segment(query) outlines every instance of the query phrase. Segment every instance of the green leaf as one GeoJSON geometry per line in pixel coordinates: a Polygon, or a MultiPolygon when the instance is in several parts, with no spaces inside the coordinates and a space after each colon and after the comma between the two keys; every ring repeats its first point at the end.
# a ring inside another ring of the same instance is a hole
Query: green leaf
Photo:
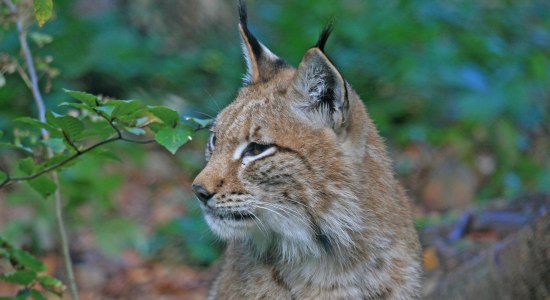
{"type": "Polygon", "coordinates": [[[93,150],[88,154],[95,156],[105,159],[108,159],[120,162],[123,162],[122,159],[113,152],[109,150],[100,148],[97,148],[93,150]]]}
{"type": "Polygon", "coordinates": [[[49,111],[46,111],[46,116],[45,114],[47,124],[54,126],[58,126],[56,120],[56,116],[53,112],[49,111]]]}
{"type": "Polygon", "coordinates": [[[12,148],[16,149],[20,149],[21,147],[18,146],[10,143],[4,142],[0,142],[0,147],[12,148]]]}
{"type": "Polygon", "coordinates": [[[183,126],[179,126],[175,128],[167,127],[162,129],[157,132],[155,136],[155,140],[161,145],[165,147],[167,150],[173,154],[175,154],[180,147],[188,141],[190,140],[191,136],[191,130],[183,126]]]}
{"type": "Polygon", "coordinates": [[[35,258],[35,257],[28,252],[21,249],[16,248],[12,248],[11,250],[10,248],[10,257],[14,260],[20,265],[21,265],[33,271],[38,272],[42,272],[46,270],[44,263],[35,258]]]}
{"type": "Polygon", "coordinates": [[[39,291],[35,289],[32,289],[31,291],[31,295],[34,300],[47,300],[47,298],[39,291]]]}
{"type": "Polygon", "coordinates": [[[84,92],[68,90],[69,89],[63,89],[65,92],[75,99],[78,100],[88,106],[88,107],[95,108],[97,105],[98,98],[95,95],[84,92]]]}
{"type": "Polygon", "coordinates": [[[32,149],[27,147],[15,145],[15,144],[4,142],[0,142],[0,148],[3,147],[7,148],[11,148],[19,150],[22,150],[32,154],[32,149]]]}
{"type": "Polygon", "coordinates": [[[31,157],[26,157],[28,158],[21,159],[18,161],[18,165],[19,169],[20,170],[26,175],[30,175],[34,173],[38,168],[38,166],[31,157]]]}
{"type": "Polygon", "coordinates": [[[186,120],[199,125],[202,127],[206,127],[212,123],[213,121],[213,119],[202,119],[191,117],[187,117],[186,120]]]}
{"type": "Polygon", "coordinates": [[[104,105],[106,106],[97,106],[95,109],[104,113],[109,117],[111,117],[113,112],[115,108],[115,106],[110,106],[104,105]]]}
{"type": "Polygon", "coordinates": [[[139,102],[134,100],[112,100],[108,103],[114,101],[118,102],[118,104],[112,113],[112,117],[114,118],[131,115],[132,114],[139,110],[141,106],[139,102]]]}
{"type": "Polygon", "coordinates": [[[59,106],[67,106],[83,110],[93,111],[93,109],[87,105],[86,104],[78,103],[66,102],[62,102],[64,103],[59,104],[59,106]]]}
{"type": "Polygon", "coordinates": [[[53,0],[34,0],[34,6],[35,16],[40,27],[42,27],[46,21],[47,21],[51,18],[52,14],[53,6],[53,0]]]}
{"type": "Polygon", "coordinates": [[[29,270],[20,270],[16,271],[2,274],[0,274],[0,280],[2,280],[22,285],[27,285],[31,283],[36,277],[37,275],[35,271],[29,270]]]}
{"type": "Polygon", "coordinates": [[[46,198],[51,195],[56,191],[57,187],[55,183],[44,175],[35,178],[27,181],[28,184],[44,198],[46,198]]]}
{"type": "Polygon", "coordinates": [[[19,122],[27,124],[32,126],[38,129],[45,129],[49,132],[51,133],[56,131],[58,130],[50,125],[51,124],[41,122],[39,120],[28,117],[21,117],[16,119],[15,118],[14,122],[19,122]]]}
{"type": "Polygon", "coordinates": [[[60,138],[50,138],[48,139],[40,141],[45,145],[51,149],[56,153],[62,153],[66,148],[65,143],[64,145],[64,140],[60,138]]]}
{"type": "Polygon", "coordinates": [[[28,288],[24,288],[24,289],[19,290],[14,298],[14,300],[27,300],[28,298],[31,294],[30,290],[28,288]]]}
{"type": "Polygon", "coordinates": [[[4,182],[8,177],[8,176],[5,172],[1,171],[0,172],[0,183],[4,182]]]}
{"type": "Polygon", "coordinates": [[[148,110],[157,117],[168,126],[175,127],[180,119],[179,114],[175,111],[169,108],[165,107],[150,107],[148,110]]]}
{"type": "Polygon", "coordinates": [[[43,288],[59,296],[61,296],[64,291],[66,290],[66,286],[59,280],[53,277],[49,276],[39,276],[37,279],[40,284],[41,284],[43,288]]]}
{"type": "Polygon", "coordinates": [[[84,124],[78,119],[74,117],[70,116],[62,116],[56,118],[56,122],[59,127],[72,139],[75,140],[73,139],[84,130],[84,124]]]}
{"type": "Polygon", "coordinates": [[[162,129],[167,127],[164,123],[154,122],[147,124],[147,127],[155,133],[157,133],[162,129]]]}

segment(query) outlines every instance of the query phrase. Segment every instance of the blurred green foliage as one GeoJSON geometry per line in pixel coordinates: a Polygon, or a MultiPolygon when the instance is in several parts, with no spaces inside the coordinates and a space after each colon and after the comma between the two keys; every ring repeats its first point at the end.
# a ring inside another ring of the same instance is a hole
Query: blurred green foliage
{"type": "MultiPolygon", "coordinates": [[[[443,0],[341,0],[266,1],[249,0],[250,27],[260,40],[276,53],[296,66],[307,48],[314,44],[323,26],[333,16],[336,21],[335,31],[327,44],[327,52],[365,102],[372,117],[395,153],[415,143],[435,148],[451,147],[462,162],[478,171],[479,155],[491,157],[494,167],[488,174],[478,174],[482,182],[476,195],[480,199],[511,195],[527,191],[550,190],[550,2],[543,0],[491,0],[469,1],[443,0]]],[[[41,28],[30,28],[35,34],[33,49],[37,59],[46,62],[39,70],[43,76],[41,83],[49,92],[45,98],[50,110],[68,99],[61,88],[69,88],[123,99],[138,98],[150,104],[171,106],[183,115],[213,115],[231,100],[240,85],[244,69],[236,23],[236,10],[229,12],[234,20],[226,30],[212,31],[203,28],[183,34],[175,27],[170,33],[155,31],[155,25],[163,20],[152,20],[145,29],[135,24],[140,3],[124,1],[89,11],[82,7],[85,1],[59,0],[55,2],[55,17],[41,28]],[[167,45],[167,38],[180,39],[178,46],[167,45]]],[[[123,180],[119,175],[110,174],[92,158],[61,175],[70,207],[76,211],[83,203],[94,207],[92,216],[71,219],[74,224],[97,224],[107,217],[116,215],[112,196],[123,180]]],[[[32,99],[23,81],[15,74],[5,73],[5,86],[0,88],[0,128],[8,136],[13,135],[11,121],[19,116],[34,116],[32,99]]],[[[176,237],[189,246],[201,264],[216,256],[204,251],[203,245],[190,236],[189,231],[202,226],[184,218],[172,220],[149,237],[148,247],[153,254],[166,241],[176,237]]],[[[190,171],[191,178],[201,166],[203,134],[178,159],[179,166],[190,171]]],[[[126,218],[115,224],[92,226],[96,230],[122,227],[134,241],[122,240],[114,250],[106,241],[105,252],[116,253],[122,245],[141,243],[143,239],[126,218]]],[[[0,51],[16,57],[19,50],[14,27],[0,31],[0,51]]],[[[144,152],[127,145],[118,152],[133,157],[138,165],[143,163],[144,152]]],[[[16,228],[28,230],[32,227],[23,221],[13,221],[5,229],[16,239],[16,228]]],[[[7,197],[11,203],[29,196],[29,189],[23,189],[7,197]]],[[[158,2],[158,10],[170,9],[170,1],[158,2]]],[[[396,170],[404,177],[411,171],[406,168],[396,170]]],[[[99,234],[100,240],[112,241],[113,237],[99,234]]]]}

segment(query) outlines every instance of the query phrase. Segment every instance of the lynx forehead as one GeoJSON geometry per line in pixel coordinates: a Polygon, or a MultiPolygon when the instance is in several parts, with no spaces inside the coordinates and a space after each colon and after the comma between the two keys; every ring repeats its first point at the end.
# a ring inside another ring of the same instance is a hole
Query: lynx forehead
{"type": "Polygon", "coordinates": [[[294,68],[263,45],[248,31],[245,4],[239,1],[240,20],[239,25],[248,72],[236,99],[216,117],[206,151],[207,164],[192,184],[209,227],[228,243],[221,272],[213,285],[209,298],[214,299],[411,299],[418,297],[419,257],[419,243],[410,214],[408,200],[394,177],[384,146],[361,100],[327,56],[324,48],[332,27],[325,28],[315,45],[307,51],[298,67],[294,68]]]}

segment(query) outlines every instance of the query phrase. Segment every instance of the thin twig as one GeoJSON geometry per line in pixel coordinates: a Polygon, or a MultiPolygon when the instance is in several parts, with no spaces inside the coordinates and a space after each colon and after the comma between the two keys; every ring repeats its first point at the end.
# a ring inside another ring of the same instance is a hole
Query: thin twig
{"type": "MultiPolygon", "coordinates": [[[[23,17],[19,15],[16,20],[16,25],[19,35],[19,39],[25,59],[31,83],[31,89],[36,105],[38,109],[39,120],[42,122],[47,122],[45,117],[46,111],[44,103],[39,87],[38,83],[38,79],[31,51],[26,38],[26,31],[24,27],[23,21],[23,17]]],[[[17,14],[17,8],[15,4],[10,0],[3,0],[8,6],[12,14],[17,14]]]]}
{"type": "Polygon", "coordinates": [[[59,162],[28,176],[16,177],[9,177],[0,184],[0,188],[8,185],[14,182],[20,181],[24,181],[33,179],[45,174],[53,171],[63,166],[77,158],[82,155],[95,149],[96,148],[115,141],[119,140],[127,142],[135,143],[140,144],[146,144],[156,142],[153,140],[135,140],[129,139],[115,135],[115,136],[97,143],[66,158],[66,159],[59,162]]]}
{"type": "Polygon", "coordinates": [[[81,152],[79,149],[73,142],[70,138],[65,131],[62,131],[62,133],[65,139],[70,146],[77,154],[81,152]]]}
{"type": "MultiPolygon", "coordinates": [[[[18,15],[16,21],[16,25],[18,32],[19,40],[27,66],[28,72],[31,82],[31,88],[34,100],[38,110],[38,117],[41,122],[46,123],[46,108],[39,88],[38,79],[33,59],[32,53],[28,44],[26,35],[27,33],[24,27],[22,15],[18,15]]],[[[68,241],[63,218],[62,210],[63,208],[58,175],[55,171],[53,174],[53,180],[57,187],[55,194],[56,220],[58,224],[58,228],[61,238],[61,243],[70,291],[73,299],[78,300],[80,299],[74,274],[71,257],[70,257],[68,241]]],[[[4,0],[13,14],[17,15],[17,6],[10,0],[4,0]]],[[[44,139],[48,139],[48,131],[42,128],[41,132],[44,139]]],[[[53,156],[51,149],[48,149],[48,158],[53,156]]]]}
{"type": "Polygon", "coordinates": [[[117,134],[119,138],[122,138],[122,133],[119,128],[117,128],[114,124],[114,119],[111,119],[107,116],[101,111],[97,109],[94,109],[94,112],[101,117],[107,121],[108,123],[114,130],[117,134]]]}

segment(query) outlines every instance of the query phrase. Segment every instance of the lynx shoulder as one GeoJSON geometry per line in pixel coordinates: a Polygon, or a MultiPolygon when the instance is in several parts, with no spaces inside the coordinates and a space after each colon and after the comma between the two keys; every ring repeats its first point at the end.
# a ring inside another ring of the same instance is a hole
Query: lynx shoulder
{"type": "Polygon", "coordinates": [[[235,100],[219,114],[213,124],[206,152],[208,163],[192,184],[199,199],[206,221],[213,232],[227,241],[222,268],[210,291],[209,299],[415,299],[419,292],[419,244],[405,193],[395,178],[383,143],[362,101],[325,53],[324,47],[331,30],[330,26],[324,30],[315,46],[307,51],[298,67],[294,68],[272,52],[252,35],[247,26],[246,8],[241,0],[239,25],[248,72],[244,84],[235,100]]]}

